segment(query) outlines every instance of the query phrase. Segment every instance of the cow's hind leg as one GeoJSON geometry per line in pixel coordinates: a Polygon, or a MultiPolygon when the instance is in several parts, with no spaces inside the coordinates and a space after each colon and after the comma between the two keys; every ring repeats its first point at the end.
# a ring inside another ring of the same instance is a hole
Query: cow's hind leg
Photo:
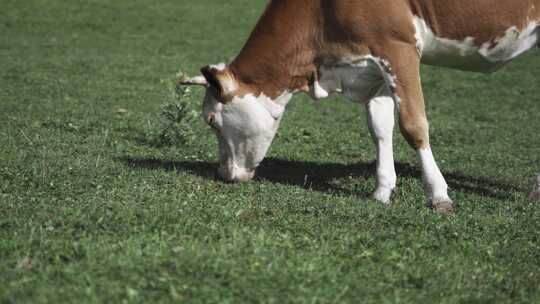
{"type": "Polygon", "coordinates": [[[377,154],[377,189],[373,194],[373,198],[381,202],[386,204],[390,203],[391,195],[396,186],[396,174],[394,165],[393,146],[394,112],[394,99],[387,93],[379,96],[371,100],[366,106],[368,118],[368,124],[371,134],[376,146],[377,154]]]}
{"type": "Polygon", "coordinates": [[[454,205],[447,193],[447,184],[437,165],[431,150],[429,142],[429,131],[420,79],[420,60],[414,45],[409,46],[397,45],[395,46],[387,46],[387,49],[393,50],[393,52],[384,56],[390,61],[390,67],[395,77],[394,89],[397,96],[400,129],[405,138],[411,146],[416,150],[421,163],[424,186],[429,205],[434,211],[442,213],[452,213],[454,210],[454,205]]]}

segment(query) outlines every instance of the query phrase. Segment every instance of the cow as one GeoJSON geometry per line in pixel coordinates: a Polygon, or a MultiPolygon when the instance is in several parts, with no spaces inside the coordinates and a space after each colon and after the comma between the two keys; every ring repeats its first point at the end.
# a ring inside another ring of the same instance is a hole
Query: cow
{"type": "Polygon", "coordinates": [[[427,119],[420,77],[420,64],[426,64],[486,73],[496,71],[507,63],[540,43],[540,0],[270,0],[265,10],[239,54],[228,64],[209,65],[202,68],[201,75],[181,81],[187,85],[203,85],[207,88],[203,103],[202,117],[215,132],[219,143],[219,175],[226,181],[240,182],[252,179],[258,166],[264,158],[277,131],[286,106],[293,95],[303,92],[315,99],[325,98],[334,93],[340,94],[351,100],[365,105],[368,116],[368,123],[377,151],[376,173],[377,183],[373,198],[388,205],[396,185],[392,137],[396,112],[402,135],[417,154],[421,165],[423,183],[428,204],[437,213],[453,213],[455,207],[447,192],[447,184],[435,160],[430,145],[427,119]]]}

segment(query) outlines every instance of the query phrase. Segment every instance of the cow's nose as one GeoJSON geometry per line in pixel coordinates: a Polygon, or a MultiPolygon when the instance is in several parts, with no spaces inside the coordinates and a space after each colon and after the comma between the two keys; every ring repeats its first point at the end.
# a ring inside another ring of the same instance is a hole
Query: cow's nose
{"type": "Polygon", "coordinates": [[[205,120],[209,125],[213,126],[216,120],[215,117],[215,113],[212,112],[208,114],[207,115],[205,119],[205,120]]]}
{"type": "Polygon", "coordinates": [[[241,168],[236,167],[230,168],[228,168],[220,166],[217,172],[219,177],[223,180],[227,182],[235,183],[236,182],[246,182],[252,180],[255,175],[255,170],[249,170],[241,168]]]}
{"type": "Polygon", "coordinates": [[[255,171],[253,170],[251,171],[245,171],[238,173],[235,177],[235,181],[238,182],[246,182],[252,180],[255,174],[255,171]]]}

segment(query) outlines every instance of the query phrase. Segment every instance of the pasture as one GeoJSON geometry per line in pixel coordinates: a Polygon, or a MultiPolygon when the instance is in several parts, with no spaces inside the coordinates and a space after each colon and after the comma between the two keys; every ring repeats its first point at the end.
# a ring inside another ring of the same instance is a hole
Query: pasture
{"type": "MultiPolygon", "coordinates": [[[[396,130],[394,140],[399,184],[391,207],[382,206],[368,197],[375,188],[375,150],[368,132],[364,108],[336,97],[316,102],[301,94],[292,99],[272,148],[255,181],[243,184],[227,184],[214,180],[217,155],[216,139],[201,119],[194,119],[183,141],[159,142],[161,105],[175,103],[173,88],[179,70],[195,75],[202,65],[230,60],[239,50],[263,9],[265,0],[133,1],[2,0],[0,15],[0,303],[165,303],[169,302],[212,303],[540,303],[540,204],[527,201],[533,177],[540,169],[540,53],[537,49],[490,76],[424,66],[422,76],[430,119],[432,148],[450,187],[450,194],[458,206],[454,216],[435,215],[426,206],[415,154],[396,130]]],[[[195,88],[182,99],[188,102],[189,111],[199,111],[203,90],[195,88]]]]}

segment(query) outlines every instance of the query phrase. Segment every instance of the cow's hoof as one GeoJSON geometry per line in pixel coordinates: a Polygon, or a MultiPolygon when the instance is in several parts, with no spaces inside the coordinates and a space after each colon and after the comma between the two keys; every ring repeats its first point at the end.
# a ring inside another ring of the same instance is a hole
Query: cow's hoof
{"type": "Polygon", "coordinates": [[[388,188],[380,187],[372,194],[372,198],[381,203],[388,205],[391,203],[391,197],[393,190],[388,188]]]}
{"type": "Polygon", "coordinates": [[[454,204],[451,199],[447,198],[445,199],[433,200],[429,205],[429,206],[435,213],[446,214],[454,214],[455,211],[454,204]]]}
{"type": "Polygon", "coordinates": [[[534,191],[529,194],[529,199],[532,201],[540,201],[540,190],[536,190],[538,191],[534,191]]]}

